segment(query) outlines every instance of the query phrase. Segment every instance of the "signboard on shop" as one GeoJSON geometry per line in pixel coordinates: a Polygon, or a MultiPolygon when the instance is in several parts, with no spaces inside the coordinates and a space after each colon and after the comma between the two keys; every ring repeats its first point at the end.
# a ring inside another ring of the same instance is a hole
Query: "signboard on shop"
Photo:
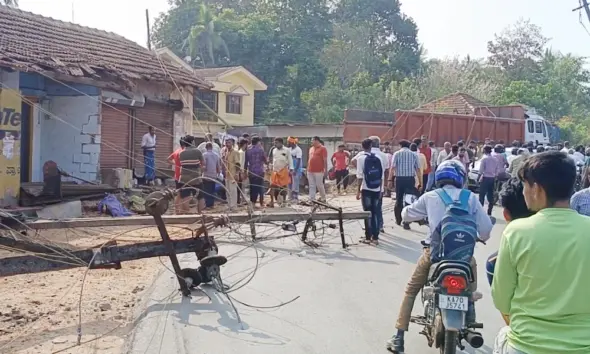
{"type": "Polygon", "coordinates": [[[0,206],[14,203],[17,199],[20,187],[20,157],[21,135],[21,98],[18,92],[8,89],[0,89],[0,193],[0,206]]]}

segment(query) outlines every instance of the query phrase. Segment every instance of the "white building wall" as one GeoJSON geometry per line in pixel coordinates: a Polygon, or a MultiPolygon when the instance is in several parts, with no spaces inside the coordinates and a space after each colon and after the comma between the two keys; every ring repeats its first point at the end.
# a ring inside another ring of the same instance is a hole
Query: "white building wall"
{"type": "MultiPolygon", "coordinates": [[[[44,100],[41,105],[52,114],[41,112],[39,122],[39,134],[41,138],[40,149],[40,167],[48,160],[54,160],[62,170],[76,177],[91,181],[98,181],[98,175],[100,148],[100,97],[84,96],[53,96],[44,100]]],[[[39,173],[33,172],[33,176],[39,173]]]]}

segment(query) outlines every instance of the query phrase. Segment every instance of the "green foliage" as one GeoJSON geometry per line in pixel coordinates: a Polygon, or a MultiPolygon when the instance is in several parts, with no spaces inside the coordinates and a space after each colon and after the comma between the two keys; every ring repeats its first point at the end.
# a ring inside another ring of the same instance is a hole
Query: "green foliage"
{"type": "Polygon", "coordinates": [[[344,109],[351,108],[384,111],[413,108],[442,96],[457,92],[464,92],[491,104],[522,104],[536,108],[538,112],[561,127],[564,135],[573,141],[589,141],[590,126],[589,73],[584,67],[584,58],[553,52],[546,47],[549,41],[543,34],[541,28],[526,20],[521,20],[495,36],[488,44],[489,57],[483,59],[457,58],[440,60],[423,58],[423,49],[417,40],[418,25],[402,12],[398,0],[184,0],[170,0],[172,8],[158,18],[154,27],[153,40],[157,47],[167,46],[181,57],[191,56],[193,66],[243,65],[268,85],[268,91],[257,93],[255,112],[256,122],[341,122],[344,109]]]}

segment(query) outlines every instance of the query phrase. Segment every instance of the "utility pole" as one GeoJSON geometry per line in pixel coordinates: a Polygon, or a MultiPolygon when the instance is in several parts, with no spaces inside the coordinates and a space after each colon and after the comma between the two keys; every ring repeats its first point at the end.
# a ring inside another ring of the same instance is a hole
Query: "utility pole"
{"type": "Polygon", "coordinates": [[[581,5],[571,11],[573,12],[581,10],[583,8],[585,11],[589,21],[590,21],[590,9],[589,5],[588,0],[581,0],[581,5]]]}
{"type": "Polygon", "coordinates": [[[149,11],[147,8],[145,11],[146,17],[147,35],[147,46],[148,50],[151,50],[151,43],[150,24],[149,11]]]}

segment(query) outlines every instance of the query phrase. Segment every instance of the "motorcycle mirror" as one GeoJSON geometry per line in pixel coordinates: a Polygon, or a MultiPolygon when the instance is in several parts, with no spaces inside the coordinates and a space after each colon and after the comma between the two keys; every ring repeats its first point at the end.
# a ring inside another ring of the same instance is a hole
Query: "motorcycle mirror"
{"type": "Polygon", "coordinates": [[[495,225],[497,221],[497,219],[495,217],[491,216],[490,215],[490,220],[493,226],[494,225],[495,225]]]}

